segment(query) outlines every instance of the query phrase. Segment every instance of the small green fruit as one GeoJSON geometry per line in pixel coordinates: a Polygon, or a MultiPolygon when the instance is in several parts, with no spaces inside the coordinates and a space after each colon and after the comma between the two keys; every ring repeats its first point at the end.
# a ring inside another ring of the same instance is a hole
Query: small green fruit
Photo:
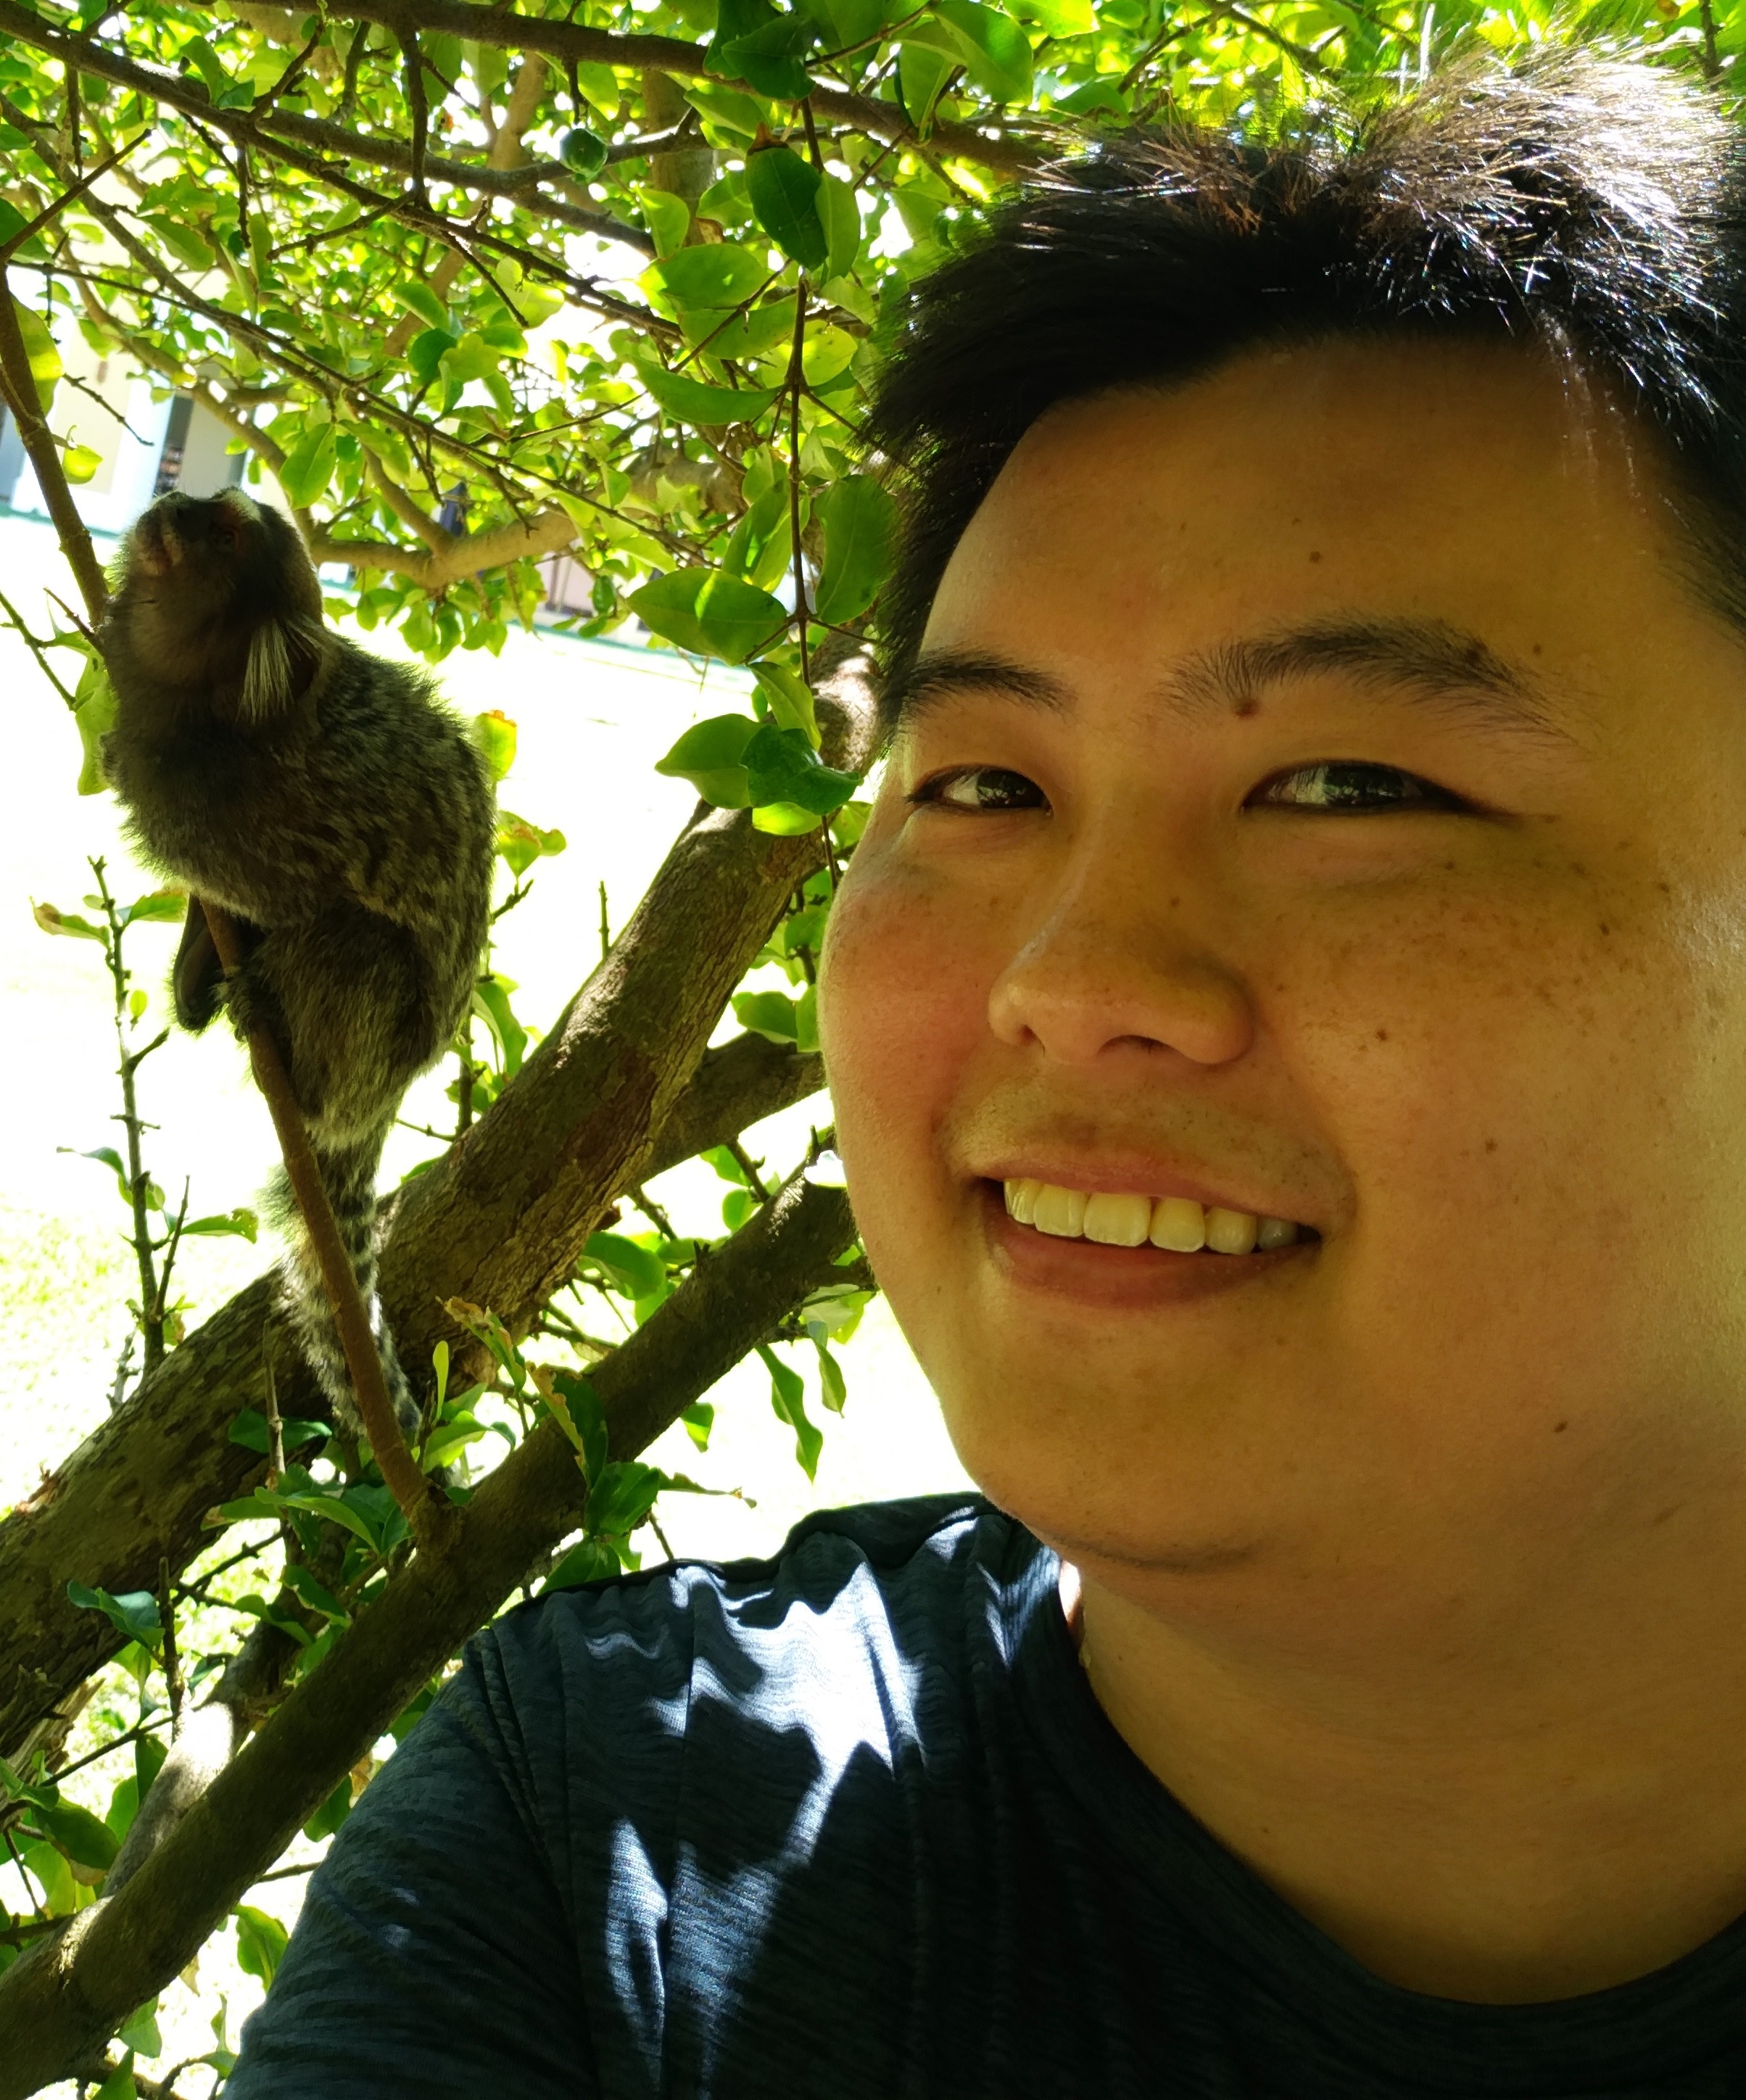
{"type": "Polygon", "coordinates": [[[562,161],[573,172],[585,180],[597,175],[606,164],[608,149],[606,141],[588,130],[578,127],[566,131],[560,143],[559,152],[562,161]]]}

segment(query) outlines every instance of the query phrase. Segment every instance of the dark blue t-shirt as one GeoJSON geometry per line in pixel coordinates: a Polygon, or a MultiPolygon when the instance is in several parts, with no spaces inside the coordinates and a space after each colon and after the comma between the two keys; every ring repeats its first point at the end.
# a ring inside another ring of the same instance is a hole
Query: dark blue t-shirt
{"type": "Polygon", "coordinates": [[[1650,2096],[1703,2100],[1746,2094],[1746,1920],[1653,1977],[1555,2005],[1482,2007],[1413,1995],[1378,1981],[1281,1900],[1184,1810],[1127,1749],[1084,1682],[1056,1595],[1057,1556],[978,1497],[878,1503],[810,1516],[771,1561],[665,1565],[521,1607],[470,1644],[463,1667],[365,1796],[317,1873],[271,1995],[250,2023],[227,2100],[465,2095],[467,2100],[1374,2100],[1395,2095],[1650,2096]]]}

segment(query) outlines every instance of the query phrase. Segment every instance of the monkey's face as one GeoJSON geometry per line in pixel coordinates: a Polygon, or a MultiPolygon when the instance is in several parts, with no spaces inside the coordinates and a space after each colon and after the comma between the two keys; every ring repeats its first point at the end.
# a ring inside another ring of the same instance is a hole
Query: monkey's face
{"type": "Polygon", "coordinates": [[[206,500],[172,492],[158,499],[136,522],[125,545],[123,602],[130,648],[143,668],[177,685],[204,687],[216,699],[228,695],[242,713],[259,716],[284,704],[307,686],[319,659],[322,606],[319,581],[294,529],[280,513],[234,488],[206,500]]]}

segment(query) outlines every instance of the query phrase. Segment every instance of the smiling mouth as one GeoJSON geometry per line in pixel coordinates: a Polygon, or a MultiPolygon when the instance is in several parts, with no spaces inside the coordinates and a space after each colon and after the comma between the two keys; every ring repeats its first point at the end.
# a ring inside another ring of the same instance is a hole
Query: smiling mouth
{"type": "Polygon", "coordinates": [[[1293,1220],[1201,1204],[1191,1199],[1175,1197],[1156,1198],[1137,1193],[1089,1193],[1027,1178],[1002,1183],[1006,1211],[1016,1224],[1048,1237],[1130,1249],[1147,1246],[1174,1253],[1240,1255],[1276,1251],[1319,1236],[1293,1220]]]}

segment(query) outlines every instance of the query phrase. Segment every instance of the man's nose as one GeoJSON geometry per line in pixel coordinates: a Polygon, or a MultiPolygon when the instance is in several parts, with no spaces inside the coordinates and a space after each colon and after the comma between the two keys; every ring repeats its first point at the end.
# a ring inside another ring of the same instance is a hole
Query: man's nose
{"type": "Polygon", "coordinates": [[[1168,906],[1127,900],[1127,887],[1113,892],[1108,876],[1082,878],[1052,901],[1047,915],[1002,971],[990,993],[990,1024],[999,1039],[1016,1045],[1033,1044],[1060,1063],[1083,1066],[1122,1048],[1173,1051],[1197,1065],[1214,1066],[1240,1058],[1253,1043],[1255,1023],[1251,999],[1241,975],[1206,937],[1193,931],[1189,899],[1173,898],[1168,906]]]}

